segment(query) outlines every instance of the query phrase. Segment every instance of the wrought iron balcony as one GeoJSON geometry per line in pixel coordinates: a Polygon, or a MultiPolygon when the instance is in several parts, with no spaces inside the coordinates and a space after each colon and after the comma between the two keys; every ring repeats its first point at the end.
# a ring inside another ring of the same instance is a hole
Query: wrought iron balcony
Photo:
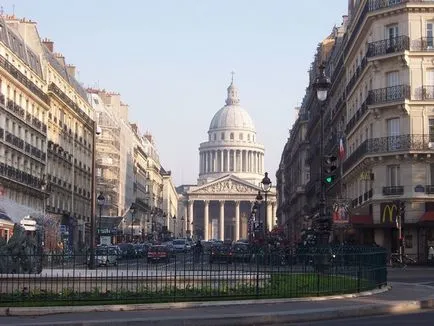
{"type": "Polygon", "coordinates": [[[48,96],[37,86],[29,79],[16,68],[7,60],[2,56],[0,54],[0,66],[4,68],[7,71],[17,80],[29,90],[37,96],[44,102],[48,104],[49,100],[48,101],[48,96]]]}
{"type": "Polygon", "coordinates": [[[367,139],[343,162],[343,167],[344,173],[366,155],[378,154],[384,154],[400,152],[415,151],[432,151],[429,147],[429,135],[425,134],[408,134],[404,135],[367,139]]]}
{"type": "Polygon", "coordinates": [[[368,103],[367,99],[366,99],[347,124],[345,130],[345,132],[348,136],[348,134],[354,127],[361,118],[368,110],[368,103]]]}
{"type": "Polygon", "coordinates": [[[416,88],[412,98],[414,100],[434,100],[434,85],[424,85],[424,86],[416,88]]]}
{"type": "Polygon", "coordinates": [[[382,104],[391,102],[402,101],[406,99],[410,99],[410,95],[411,91],[409,85],[399,85],[377,89],[371,90],[368,95],[367,104],[370,105],[382,104]]]}
{"type": "Polygon", "coordinates": [[[434,194],[434,185],[426,185],[425,189],[425,193],[428,194],[434,194]]]}
{"type": "Polygon", "coordinates": [[[392,38],[381,40],[380,41],[372,42],[368,44],[368,49],[367,56],[368,58],[372,57],[377,56],[388,54],[401,52],[406,50],[410,50],[410,40],[408,36],[403,35],[392,38]]]}
{"type": "Polygon", "coordinates": [[[346,92],[348,95],[353,88],[356,82],[364,70],[367,65],[368,61],[366,55],[362,60],[360,64],[356,69],[356,70],[348,83],[346,87],[346,92]]]}
{"type": "Polygon", "coordinates": [[[37,189],[41,189],[41,184],[42,184],[40,179],[30,174],[20,170],[19,169],[4,163],[0,163],[0,176],[2,176],[9,179],[23,184],[37,189]]]}
{"type": "Polygon", "coordinates": [[[383,189],[383,195],[402,195],[404,192],[404,187],[402,186],[384,186],[383,189]]]}

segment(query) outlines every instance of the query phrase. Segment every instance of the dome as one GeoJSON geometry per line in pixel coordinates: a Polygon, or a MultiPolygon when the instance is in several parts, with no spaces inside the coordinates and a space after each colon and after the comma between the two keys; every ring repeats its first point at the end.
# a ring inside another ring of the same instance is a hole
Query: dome
{"type": "Polygon", "coordinates": [[[239,105],[238,91],[234,84],[233,85],[233,80],[227,90],[228,94],[226,101],[226,105],[216,113],[211,121],[209,130],[235,129],[240,129],[244,130],[255,131],[255,127],[252,119],[246,110],[239,105]]]}

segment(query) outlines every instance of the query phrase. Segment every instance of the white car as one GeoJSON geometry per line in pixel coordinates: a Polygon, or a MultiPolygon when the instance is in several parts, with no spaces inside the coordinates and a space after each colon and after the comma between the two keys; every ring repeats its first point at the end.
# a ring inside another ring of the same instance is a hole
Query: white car
{"type": "Polygon", "coordinates": [[[183,239],[176,239],[172,241],[173,248],[174,252],[187,252],[191,250],[191,246],[187,239],[181,238],[183,239]]]}

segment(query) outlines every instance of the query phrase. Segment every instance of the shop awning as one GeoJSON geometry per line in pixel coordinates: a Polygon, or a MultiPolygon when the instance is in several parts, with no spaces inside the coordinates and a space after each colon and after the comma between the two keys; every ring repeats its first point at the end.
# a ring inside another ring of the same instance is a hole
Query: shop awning
{"type": "Polygon", "coordinates": [[[434,222],[434,211],[428,211],[424,213],[421,217],[419,221],[420,222],[434,222]]]}
{"type": "Polygon", "coordinates": [[[365,225],[372,225],[373,223],[373,219],[372,215],[352,215],[350,219],[350,220],[352,224],[365,225]]]}

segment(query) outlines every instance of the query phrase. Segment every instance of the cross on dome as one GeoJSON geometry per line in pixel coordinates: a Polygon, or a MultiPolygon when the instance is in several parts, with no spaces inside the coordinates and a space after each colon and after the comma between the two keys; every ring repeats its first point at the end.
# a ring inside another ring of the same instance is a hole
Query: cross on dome
{"type": "Polygon", "coordinates": [[[240,102],[238,95],[238,90],[236,86],[234,84],[234,76],[235,72],[233,70],[231,73],[232,77],[231,78],[231,83],[227,89],[227,94],[226,105],[238,105],[240,102]]]}

